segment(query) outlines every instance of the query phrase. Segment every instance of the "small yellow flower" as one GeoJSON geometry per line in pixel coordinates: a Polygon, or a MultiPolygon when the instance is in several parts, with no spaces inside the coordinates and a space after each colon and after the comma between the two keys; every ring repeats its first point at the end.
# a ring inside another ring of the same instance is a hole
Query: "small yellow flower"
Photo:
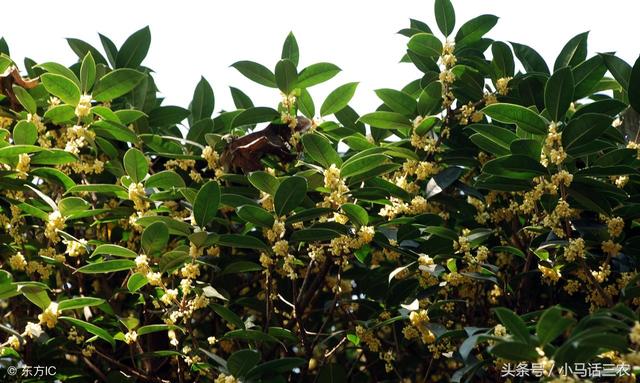
{"type": "Polygon", "coordinates": [[[132,330],[130,330],[125,334],[124,335],[124,339],[125,343],[130,344],[136,342],[137,338],[138,335],[136,331],[132,330]]]}
{"type": "Polygon", "coordinates": [[[61,313],[58,307],[58,302],[51,302],[47,308],[45,309],[43,313],[38,315],[38,318],[41,324],[46,324],[48,328],[53,328],[57,322],[58,318],[61,313]]]}

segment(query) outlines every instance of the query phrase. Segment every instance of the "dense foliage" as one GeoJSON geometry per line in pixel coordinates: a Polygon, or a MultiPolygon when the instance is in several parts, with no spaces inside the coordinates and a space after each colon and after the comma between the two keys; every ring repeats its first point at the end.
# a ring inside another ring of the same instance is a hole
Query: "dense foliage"
{"type": "MultiPolygon", "coordinates": [[[[409,39],[403,62],[417,66],[422,76],[401,89],[377,89],[382,104],[376,111],[360,115],[348,105],[358,83],[341,84],[317,108],[308,89],[333,78],[341,69],[327,62],[300,67],[298,44],[291,33],[273,70],[250,60],[231,65],[255,83],[272,88],[278,108],[255,106],[246,93],[231,87],[235,108],[216,113],[213,89],[203,77],[188,108],[163,105],[149,68],[142,65],[151,41],[148,27],[133,34],[119,47],[101,34],[103,52],[76,38],[67,41],[80,60],[71,67],[26,59],[21,76],[4,40],[0,40],[0,239],[0,302],[3,381],[11,381],[11,366],[56,366],[55,379],[65,382],[245,382],[502,381],[506,366],[522,362],[537,366],[537,375],[510,380],[575,381],[562,375],[557,366],[579,362],[640,366],[639,279],[640,245],[640,147],[637,143],[640,105],[640,61],[633,67],[609,52],[587,57],[587,32],[570,39],[550,69],[538,53],[526,45],[491,40],[485,36],[497,22],[495,15],[480,15],[456,28],[455,12],[449,0],[435,0],[436,30],[415,19],[400,33],[409,39]],[[224,160],[225,148],[238,137],[260,128],[263,122],[291,126],[290,142],[277,149],[291,151],[294,161],[267,155],[262,158],[263,170],[246,172],[224,160]],[[299,114],[313,121],[307,131],[295,130],[299,114]]],[[[48,381],[54,378],[33,376],[22,381],[48,381]]],[[[619,376],[616,381],[635,381],[635,376],[619,376]]]]}

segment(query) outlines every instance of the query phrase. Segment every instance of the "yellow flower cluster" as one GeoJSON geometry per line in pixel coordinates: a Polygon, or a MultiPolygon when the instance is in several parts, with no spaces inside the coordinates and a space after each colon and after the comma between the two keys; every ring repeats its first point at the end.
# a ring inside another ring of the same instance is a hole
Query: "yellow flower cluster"
{"type": "Polygon", "coordinates": [[[508,88],[509,83],[512,78],[513,77],[505,77],[497,79],[496,84],[496,91],[499,95],[503,95],[503,96],[508,94],[509,86],[508,88]]]}
{"type": "Polygon", "coordinates": [[[132,330],[129,330],[128,332],[124,334],[124,340],[126,344],[132,344],[136,342],[137,340],[138,335],[136,331],[132,330]]]}
{"type": "Polygon", "coordinates": [[[554,284],[559,281],[562,275],[561,275],[560,271],[555,268],[547,267],[539,263],[538,267],[546,281],[548,281],[554,284]]]}
{"type": "Polygon", "coordinates": [[[236,378],[231,375],[226,375],[223,373],[222,373],[215,379],[214,383],[239,383],[239,382],[236,378]]]}
{"type": "Polygon", "coordinates": [[[220,157],[218,153],[210,146],[205,146],[205,148],[203,149],[201,157],[207,161],[207,168],[215,172],[215,178],[219,178],[224,174],[224,170],[220,162],[220,157]]]}
{"type": "Polygon", "coordinates": [[[57,231],[62,230],[65,226],[65,218],[58,209],[49,214],[45,229],[45,234],[46,238],[50,239],[54,243],[60,242],[60,238],[57,231]]]}
{"type": "Polygon", "coordinates": [[[370,351],[374,352],[378,352],[380,349],[381,343],[379,339],[374,335],[372,331],[363,327],[358,325],[355,330],[357,335],[360,339],[360,341],[367,345],[370,351]]]}
{"type": "Polygon", "coordinates": [[[92,97],[93,96],[84,94],[80,98],[80,100],[78,104],[75,109],[75,114],[78,118],[82,118],[87,116],[90,113],[92,97]]]}
{"type": "Polygon", "coordinates": [[[566,159],[567,155],[562,146],[561,137],[561,133],[557,132],[558,125],[553,121],[548,128],[548,132],[543,150],[541,154],[541,162],[544,166],[548,166],[550,160],[551,164],[560,165],[566,159]]]}
{"type": "Polygon", "coordinates": [[[66,129],[66,140],[65,151],[75,154],[79,153],[81,148],[85,147],[89,141],[95,140],[95,133],[83,126],[79,125],[75,125],[66,129]]]}
{"type": "Polygon", "coordinates": [[[31,159],[28,154],[20,154],[18,158],[18,162],[15,169],[18,173],[17,177],[21,179],[26,179],[27,176],[30,169],[30,165],[31,159]]]}
{"type": "Polygon", "coordinates": [[[622,247],[620,244],[616,243],[612,240],[608,240],[601,243],[601,247],[602,251],[610,256],[615,256],[619,254],[622,249],[622,247]]]}
{"type": "Polygon", "coordinates": [[[51,302],[47,308],[45,309],[43,313],[38,315],[38,318],[41,324],[46,324],[48,328],[53,328],[57,322],[58,318],[61,313],[58,307],[58,302],[51,302]]]}
{"type": "Polygon", "coordinates": [[[567,261],[572,262],[578,259],[584,259],[586,253],[584,240],[581,237],[576,239],[570,239],[568,245],[564,251],[564,257],[567,261]]]}
{"type": "Polygon", "coordinates": [[[134,209],[142,212],[148,209],[150,205],[146,198],[146,194],[143,183],[132,182],[128,188],[128,198],[133,201],[134,205],[134,209]]]}
{"type": "Polygon", "coordinates": [[[606,221],[608,232],[611,238],[615,238],[621,235],[624,228],[624,220],[620,217],[615,217],[611,218],[607,218],[606,221]]]}
{"type": "Polygon", "coordinates": [[[27,260],[26,262],[25,258],[22,253],[18,252],[12,256],[9,260],[9,264],[13,270],[19,271],[23,271],[27,265],[27,260]]]}
{"type": "Polygon", "coordinates": [[[347,194],[349,190],[340,174],[340,170],[334,163],[329,168],[324,170],[324,186],[330,190],[330,194],[324,196],[324,200],[321,204],[322,207],[337,208],[348,201],[347,194]]]}
{"type": "Polygon", "coordinates": [[[435,336],[431,330],[427,326],[430,320],[427,310],[423,310],[417,311],[412,311],[409,316],[411,326],[419,332],[421,339],[424,344],[432,344],[435,340],[435,336]]]}

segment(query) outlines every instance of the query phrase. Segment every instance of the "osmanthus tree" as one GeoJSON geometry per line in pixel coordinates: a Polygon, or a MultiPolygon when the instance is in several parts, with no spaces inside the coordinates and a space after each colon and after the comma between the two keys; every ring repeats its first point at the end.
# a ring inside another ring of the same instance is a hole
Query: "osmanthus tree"
{"type": "MultiPolygon", "coordinates": [[[[400,89],[377,89],[382,103],[376,111],[360,115],[348,105],[358,83],[341,84],[317,107],[308,89],[333,78],[341,70],[330,62],[300,66],[298,44],[289,34],[274,69],[247,60],[233,64],[244,76],[282,96],[276,108],[255,106],[245,92],[231,87],[235,108],[216,113],[213,89],[203,77],[188,108],[162,104],[150,69],[142,65],[151,41],[148,27],[133,34],[119,47],[100,34],[103,52],[78,39],[68,40],[79,61],[71,67],[26,59],[21,74],[4,40],[0,40],[0,221],[1,373],[4,382],[16,378],[9,367],[55,366],[58,382],[413,382],[578,381],[573,363],[594,363],[619,382],[632,382],[640,365],[638,257],[640,253],[640,185],[639,160],[640,62],[632,66],[609,52],[588,57],[587,32],[570,39],[550,68],[536,51],[525,45],[485,38],[498,19],[484,14],[457,26],[450,0],[435,0],[436,30],[415,19],[399,32],[409,38],[403,61],[415,65],[422,76],[400,89]],[[260,130],[262,122],[272,124],[240,145],[237,137],[260,130]],[[237,157],[259,162],[259,169],[248,169],[237,157]]],[[[54,377],[30,376],[21,381],[52,381],[54,377]]]]}

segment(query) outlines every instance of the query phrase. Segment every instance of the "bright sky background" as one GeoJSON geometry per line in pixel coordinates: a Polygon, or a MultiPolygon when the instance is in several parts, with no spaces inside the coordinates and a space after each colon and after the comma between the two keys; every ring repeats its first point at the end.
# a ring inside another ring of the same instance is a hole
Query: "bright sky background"
{"type": "MultiPolygon", "coordinates": [[[[395,32],[409,25],[409,17],[424,21],[436,32],[432,0],[360,1],[334,0],[302,1],[281,0],[263,1],[157,1],[113,0],[101,4],[68,0],[38,2],[35,12],[19,13],[3,18],[0,35],[7,39],[14,60],[21,63],[26,54],[37,62],[56,61],[69,65],[77,60],[64,38],[74,36],[101,48],[97,32],[109,36],[119,47],[130,34],[146,25],[150,25],[152,36],[151,48],[144,64],[155,70],[157,83],[168,104],[187,106],[200,76],[205,76],[213,86],[216,98],[216,109],[234,109],[228,86],[238,87],[250,96],[256,105],[275,107],[280,97],[278,91],[253,83],[228,65],[240,60],[257,61],[272,69],[280,56],[282,44],[289,31],[293,31],[300,46],[301,66],[328,60],[344,70],[328,83],[311,88],[317,111],[327,93],[346,82],[361,81],[351,105],[361,114],[374,110],[379,102],[372,90],[380,88],[399,88],[420,75],[411,64],[397,63],[405,50],[407,39],[395,32]]],[[[520,42],[532,46],[545,57],[550,67],[565,42],[578,33],[589,30],[589,53],[613,51],[632,65],[640,52],[638,16],[640,12],[640,3],[636,0],[542,0],[534,1],[494,0],[488,1],[452,0],[456,11],[456,30],[464,21],[487,12],[501,17],[497,25],[487,36],[497,40],[520,42]]]]}

